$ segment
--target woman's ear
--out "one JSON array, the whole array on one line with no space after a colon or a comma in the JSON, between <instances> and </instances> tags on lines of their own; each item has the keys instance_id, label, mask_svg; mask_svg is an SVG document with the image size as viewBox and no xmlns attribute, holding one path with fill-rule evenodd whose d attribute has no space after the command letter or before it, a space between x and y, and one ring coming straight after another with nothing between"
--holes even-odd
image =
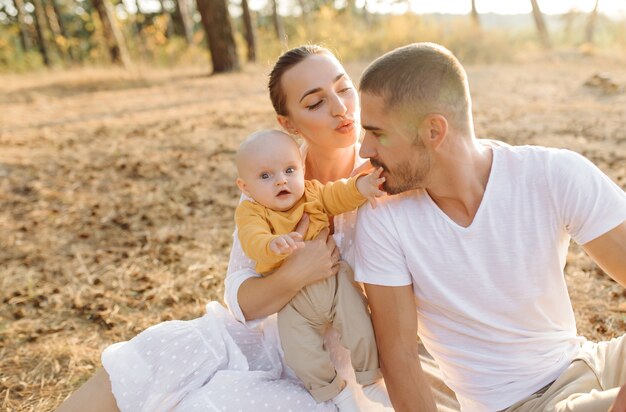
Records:
<instances>
[{"instance_id":1,"label":"woman's ear","mask_svg":"<svg viewBox=\"0 0 626 412\"><path fill-rule=\"evenodd\" d=\"M277 115L277 120L278 122L285 131L291 135L296 135L299 133L291 121L287 116L281 115Z\"/></svg>"}]
</instances>

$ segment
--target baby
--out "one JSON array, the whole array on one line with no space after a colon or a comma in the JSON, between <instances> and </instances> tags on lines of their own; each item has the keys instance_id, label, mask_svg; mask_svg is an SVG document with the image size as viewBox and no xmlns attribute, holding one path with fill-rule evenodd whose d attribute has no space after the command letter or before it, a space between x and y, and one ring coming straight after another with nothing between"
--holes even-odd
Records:
<instances>
[{"instance_id":1,"label":"baby","mask_svg":"<svg viewBox=\"0 0 626 412\"><path fill-rule=\"evenodd\" d=\"M303 161L297 143L285 133L274 130L264 130L251 135L241 145L236 155L238 174L237 185L251 200L242 200L235 213L239 239L246 256L256 261L256 271L264 276L269 276L288 255L304 245L303 241L313 239L325 228L329 227L329 215L337 215L357 208L366 201L386 194L378 188L385 180L379 177L382 169L348 179L344 179L324 185L317 181L305 181ZM278 314L279 333L287 364L292 368L316 401L321 402L332 399L340 411L358 411L355 400L344 380L339 377L324 346L323 335L328 325L332 325L341 335L341 342L350 350L352 363L358 383L362 385L364 393L372 400L390 405L382 383L374 335L368 309L362 292L353 284L351 268L345 262L341 262L337 276L304 287ZM310 223L305 237L294 231L304 213L308 214Z\"/></svg>"}]
</instances>

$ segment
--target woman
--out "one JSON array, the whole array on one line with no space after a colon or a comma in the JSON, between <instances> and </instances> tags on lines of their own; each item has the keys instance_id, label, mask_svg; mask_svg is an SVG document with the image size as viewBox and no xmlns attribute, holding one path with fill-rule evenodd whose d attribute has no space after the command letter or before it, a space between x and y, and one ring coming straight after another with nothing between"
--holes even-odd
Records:
<instances>
[{"instance_id":1,"label":"woman","mask_svg":"<svg viewBox=\"0 0 626 412\"><path fill-rule=\"evenodd\" d=\"M253 271L254 264L243 253L235 235L226 282L225 298L232 315L216 302L207 304L207 315L194 320L166 322L149 328L128 342L115 344L105 350L102 357L104 368L67 400L57 411L83 410L87 403L93 411L222 410L258 410L331 411L336 409L331 402L317 404L283 364L274 316L303 286L336 275L340 250L344 260L353 263L352 244L355 212L335 217L333 237L325 232L294 254L270 277L262 278ZM288 133L303 137L307 179L316 179L324 183L349 176L361 160L358 156L357 139L360 131L358 97L352 82L331 52L318 46L304 46L287 52L279 58L270 76L269 86L270 96L280 124ZM355 382L347 351L339 346L336 334L331 330L326 338L338 370L350 382ZM367 402L354 387L364 410L372 410L376 405L363 406ZM302 221L299 228L304 231L308 222Z\"/></svg>"}]
</instances>

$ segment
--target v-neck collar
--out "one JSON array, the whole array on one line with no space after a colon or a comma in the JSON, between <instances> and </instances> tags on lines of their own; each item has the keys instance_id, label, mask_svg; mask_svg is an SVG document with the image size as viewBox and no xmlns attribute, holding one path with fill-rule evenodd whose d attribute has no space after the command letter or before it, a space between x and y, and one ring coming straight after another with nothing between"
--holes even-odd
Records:
<instances>
[{"instance_id":1,"label":"v-neck collar","mask_svg":"<svg viewBox=\"0 0 626 412\"><path fill-rule=\"evenodd\" d=\"M498 158L496 147L492 146L488 147L492 150L492 161L487 183L478 209L475 214L473 219L467 227L463 226L457 223L451 218L439 207L426 190L423 191L429 204L449 225L460 231L469 231L476 226L482 215L487 207L492 190L491 188L495 185L494 180L498 174L495 171L498 165L497 156Z\"/></svg>"}]
</instances>

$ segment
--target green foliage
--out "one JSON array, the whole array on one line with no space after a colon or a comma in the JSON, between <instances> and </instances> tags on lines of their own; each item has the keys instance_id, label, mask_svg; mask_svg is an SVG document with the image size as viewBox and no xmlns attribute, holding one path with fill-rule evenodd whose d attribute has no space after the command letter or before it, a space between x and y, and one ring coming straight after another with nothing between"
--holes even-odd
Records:
<instances>
[{"instance_id":1,"label":"green foliage","mask_svg":"<svg viewBox=\"0 0 626 412\"><path fill-rule=\"evenodd\" d=\"M414 14L392 15L364 14L362 9L352 10L345 7L338 9L332 7L335 2L328 0L317 0L306 3L311 11L302 16L283 16L283 22L288 38L286 46L276 38L270 9L252 13L256 26L257 62L270 65L286 48L306 43L318 43L329 47L343 60L370 60L391 49L411 42L431 41L443 44L454 52L465 63L489 63L514 60L518 54L539 49L534 28L516 32L503 29L481 29L474 26L469 16L447 17ZM172 24L169 16L155 13L143 15L123 15L119 21L133 62L164 67L179 65L207 65L209 61L206 39L201 27L197 25L192 44L188 45L184 38L172 34L168 27ZM72 64L109 65L108 53L98 17L88 1L78 0L71 2L60 0L61 14L68 36L55 39L61 51L71 56ZM22 50L17 23L14 18L0 24L0 71L26 71L44 67L35 44L27 53ZM593 50L617 50L623 53L626 49L626 26L623 21L613 21L599 14L596 24ZM551 35L556 47L578 47L583 43L588 13L571 13L562 17L562 24L553 28ZM241 18L233 18L240 61L245 62L246 51ZM67 65L53 47L49 45L53 65ZM32 23L27 29L30 34L31 42L36 43Z\"/></svg>"}]
</instances>

